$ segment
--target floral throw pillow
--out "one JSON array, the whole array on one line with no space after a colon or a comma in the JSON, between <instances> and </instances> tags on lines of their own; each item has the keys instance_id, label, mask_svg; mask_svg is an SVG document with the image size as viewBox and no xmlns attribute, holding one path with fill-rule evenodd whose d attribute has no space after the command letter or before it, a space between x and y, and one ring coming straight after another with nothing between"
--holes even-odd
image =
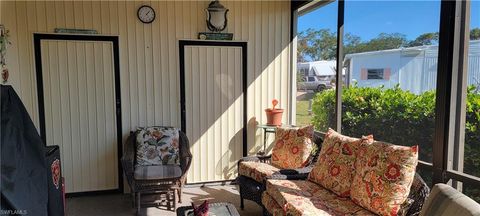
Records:
<instances>
[{"instance_id":1,"label":"floral throw pillow","mask_svg":"<svg viewBox=\"0 0 480 216\"><path fill-rule=\"evenodd\" d=\"M342 135L331 129L329 129L325 137L317 162L309 175L308 179L325 187L341 197L349 197L350 195L351 182L355 173L354 168L358 149L363 145L369 144L374 141L372 135L361 138L363 139L354 138Z\"/></svg>"},{"instance_id":2,"label":"floral throw pillow","mask_svg":"<svg viewBox=\"0 0 480 216\"><path fill-rule=\"evenodd\" d=\"M179 165L179 133L178 129L174 128L164 127L149 127L145 128L140 128L137 133L136 140L137 145L136 160L136 164L140 166L159 165Z\"/></svg>"},{"instance_id":3,"label":"floral throw pillow","mask_svg":"<svg viewBox=\"0 0 480 216\"><path fill-rule=\"evenodd\" d=\"M351 187L351 198L355 203L371 211L380 215L387 215L396 216L401 206L407 198L414 178L416 166L418 161L418 146L408 147L394 145L376 141L370 145L361 147L355 165L355 175Z\"/></svg>"},{"instance_id":4,"label":"floral throw pillow","mask_svg":"<svg viewBox=\"0 0 480 216\"><path fill-rule=\"evenodd\" d=\"M280 168L287 169L291 169L300 168L304 167L308 160L313 147L311 140L313 136L313 126L307 126L300 128L277 128L274 144L272 151L272 158L271 162L273 166Z\"/></svg>"}]
</instances>

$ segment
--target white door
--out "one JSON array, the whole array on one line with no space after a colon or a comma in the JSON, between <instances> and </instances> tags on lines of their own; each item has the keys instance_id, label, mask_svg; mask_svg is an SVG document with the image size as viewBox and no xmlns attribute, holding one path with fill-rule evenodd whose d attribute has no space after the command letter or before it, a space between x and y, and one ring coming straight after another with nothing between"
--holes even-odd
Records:
<instances>
[{"instance_id":1,"label":"white door","mask_svg":"<svg viewBox=\"0 0 480 216\"><path fill-rule=\"evenodd\" d=\"M242 64L242 47L194 46L185 46L185 85L186 133L190 141L191 150L193 155L192 163L187 178L189 183L229 180L236 178L236 162L242 157L243 143L242 131L243 127L243 115Z\"/></svg>"},{"instance_id":2,"label":"white door","mask_svg":"<svg viewBox=\"0 0 480 216\"><path fill-rule=\"evenodd\" d=\"M47 145L56 145L60 146L62 172L65 179L66 193L118 189L118 173L117 136L115 106L115 92L113 51L111 42L90 41L41 40L41 57L43 84L45 116L45 132Z\"/></svg>"}]
</instances>

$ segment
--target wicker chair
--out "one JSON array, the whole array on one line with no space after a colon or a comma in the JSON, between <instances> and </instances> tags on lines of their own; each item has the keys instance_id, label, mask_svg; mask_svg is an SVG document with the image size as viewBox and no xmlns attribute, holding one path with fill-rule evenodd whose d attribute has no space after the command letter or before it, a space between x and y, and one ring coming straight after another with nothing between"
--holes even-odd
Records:
<instances>
[{"instance_id":1,"label":"wicker chair","mask_svg":"<svg viewBox=\"0 0 480 216\"><path fill-rule=\"evenodd\" d=\"M186 136L183 132L179 131L180 168L175 170L182 170L172 172L168 170L162 172L154 179L150 174L147 178L140 177L139 173L146 167L136 167L136 132L132 132L125 143L123 149L124 149L123 156L121 159L123 170L129 184L133 198L133 205L137 208L137 214L141 207L140 199L142 194L151 193L162 192L167 194L167 199L173 199L173 208L176 209L176 193L181 204L182 200L182 190L186 180L186 174L191 164L192 156L190 150L188 138Z\"/></svg>"},{"instance_id":2,"label":"wicker chair","mask_svg":"<svg viewBox=\"0 0 480 216\"><path fill-rule=\"evenodd\" d=\"M244 199L252 200L262 207L263 205L261 199L262 193L266 190L265 186L265 182L260 183L250 178L245 176L240 175L236 178L236 182L239 186L240 198L240 206L242 210L244 207ZM317 149L314 153L305 167L300 169L295 169L297 174L282 174L282 172L275 173L271 176L267 177L269 179L280 179L299 180L303 180L307 178L309 173L312 169L314 165L317 160L325 134L320 132L315 131L312 141L317 145ZM237 166L244 161L252 161L257 162L270 163L271 159L271 155L266 156L251 156L242 158L238 161Z\"/></svg>"}]
</instances>

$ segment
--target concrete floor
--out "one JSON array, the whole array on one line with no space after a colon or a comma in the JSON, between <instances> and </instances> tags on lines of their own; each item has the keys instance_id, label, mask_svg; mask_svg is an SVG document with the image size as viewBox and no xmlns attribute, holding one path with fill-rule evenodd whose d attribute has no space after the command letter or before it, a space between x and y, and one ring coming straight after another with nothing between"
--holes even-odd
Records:
<instances>
[{"instance_id":1,"label":"concrete floor","mask_svg":"<svg viewBox=\"0 0 480 216\"><path fill-rule=\"evenodd\" d=\"M105 195L78 197L68 198L66 201L67 216L126 216L135 215L135 210L132 205L132 198L130 194L113 194L109 195ZM240 215L251 216L262 215L262 209L255 203L251 201L245 200L245 209L242 211L239 206L240 202L238 190L236 185L218 185L220 186L188 187L184 189L183 197L183 203L178 203L176 207L185 206L190 206L192 202L197 205L201 203L205 200L209 200L209 202L229 202L235 205ZM155 216L173 216L178 215L172 210L168 210L166 203L162 203L157 207L142 208L140 215ZM145 199L151 200L156 198L151 196L149 197L145 196Z\"/></svg>"}]
</instances>

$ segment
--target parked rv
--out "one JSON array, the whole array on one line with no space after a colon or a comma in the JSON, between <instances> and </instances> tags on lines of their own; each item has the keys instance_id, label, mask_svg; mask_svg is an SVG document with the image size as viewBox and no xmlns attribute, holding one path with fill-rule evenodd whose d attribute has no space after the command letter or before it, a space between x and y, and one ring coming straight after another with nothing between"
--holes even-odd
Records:
<instances>
[{"instance_id":1,"label":"parked rv","mask_svg":"<svg viewBox=\"0 0 480 216\"><path fill-rule=\"evenodd\" d=\"M332 80L335 80L336 74L336 60L325 60L321 61L316 61L297 63L297 74L298 78L297 89L299 91L314 90L312 91L318 92L323 90L332 88ZM343 69L342 72L344 79L345 77L345 69Z\"/></svg>"}]
</instances>

